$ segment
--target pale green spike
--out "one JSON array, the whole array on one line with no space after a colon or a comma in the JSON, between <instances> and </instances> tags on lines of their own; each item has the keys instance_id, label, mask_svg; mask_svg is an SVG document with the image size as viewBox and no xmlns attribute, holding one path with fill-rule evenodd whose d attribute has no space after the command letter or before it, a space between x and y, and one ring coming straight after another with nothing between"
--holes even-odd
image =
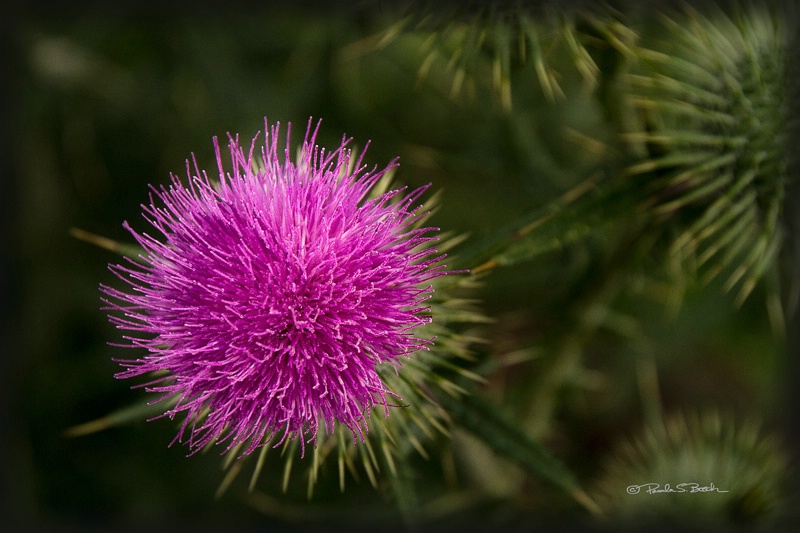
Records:
<instances>
[{"instance_id":1,"label":"pale green spike","mask_svg":"<svg viewBox=\"0 0 800 533\"><path fill-rule=\"evenodd\" d=\"M603 320L603 325L610 330L621 336L631 339L642 339L643 333L639 321L635 318L627 314L609 309L606 314Z\"/></svg>"},{"instance_id":2,"label":"pale green spike","mask_svg":"<svg viewBox=\"0 0 800 533\"><path fill-rule=\"evenodd\" d=\"M282 482L282 490L284 493L287 491L297 445L297 439L293 439L289 445L284 445L283 448L282 453L288 449L288 456L285 460ZM299 436L298 439L303 437Z\"/></svg>"},{"instance_id":3,"label":"pale green spike","mask_svg":"<svg viewBox=\"0 0 800 533\"><path fill-rule=\"evenodd\" d=\"M594 19L594 26L606 39L610 45L624 56L630 59L636 58L636 53L632 47L624 41L632 43L638 40L638 34L631 29L620 23L612 23L610 27Z\"/></svg>"},{"instance_id":4,"label":"pale green spike","mask_svg":"<svg viewBox=\"0 0 800 533\"><path fill-rule=\"evenodd\" d=\"M269 447L269 443L266 442L262 444L253 473L252 473L248 488L248 492L252 492L254 489L257 481L260 476L262 470L264 465L266 456L268 452Z\"/></svg>"},{"instance_id":5,"label":"pale green spike","mask_svg":"<svg viewBox=\"0 0 800 533\"><path fill-rule=\"evenodd\" d=\"M459 374L470 379L479 383L486 383L486 379L483 377L467 369L461 367L450 362L446 360L442 360L438 364L446 368L453 370Z\"/></svg>"},{"instance_id":6,"label":"pale green spike","mask_svg":"<svg viewBox=\"0 0 800 533\"><path fill-rule=\"evenodd\" d=\"M143 247L133 244L126 244L98 235L89 232L78 228L73 227L69 229L69 234L80 240L121 255L138 261L143 262L147 254Z\"/></svg>"},{"instance_id":7,"label":"pale green spike","mask_svg":"<svg viewBox=\"0 0 800 533\"><path fill-rule=\"evenodd\" d=\"M724 174L721 174L714 179L708 181L703 185L698 186L691 183L692 187L689 192L680 196L674 200L662 204L657 207L653 208L653 212L659 215L671 213L677 211L683 207L696 201L701 200L711 194L723 190L725 186L730 183L730 177Z\"/></svg>"},{"instance_id":8,"label":"pale green spike","mask_svg":"<svg viewBox=\"0 0 800 533\"><path fill-rule=\"evenodd\" d=\"M360 446L357 448L362 461L362 464L366 473L370 483L374 488L377 488L377 479L373 470L371 461L369 456L365 450L365 446Z\"/></svg>"},{"instance_id":9,"label":"pale green spike","mask_svg":"<svg viewBox=\"0 0 800 533\"><path fill-rule=\"evenodd\" d=\"M455 98L459 96L464 80L466 74L464 68L460 68L455 71L451 88L451 97Z\"/></svg>"},{"instance_id":10,"label":"pale green spike","mask_svg":"<svg viewBox=\"0 0 800 533\"><path fill-rule=\"evenodd\" d=\"M561 33L565 40L572 55L573 61L577 69L589 86L593 88L597 85L600 74L600 69L585 48L579 44L577 38L574 33L574 23L571 21L563 20L561 26Z\"/></svg>"},{"instance_id":11,"label":"pale green spike","mask_svg":"<svg viewBox=\"0 0 800 533\"><path fill-rule=\"evenodd\" d=\"M145 402L139 402L127 407L120 409L100 418L68 428L64 432L64 436L69 437L77 437L87 435L127 423L140 420L167 411L177 405L179 395L175 396L162 402L153 403Z\"/></svg>"},{"instance_id":12,"label":"pale green spike","mask_svg":"<svg viewBox=\"0 0 800 533\"><path fill-rule=\"evenodd\" d=\"M378 180L370 190L367 196L368 199L373 199L378 197L387 192L394 179L396 168L394 167L386 171Z\"/></svg>"},{"instance_id":13,"label":"pale green spike","mask_svg":"<svg viewBox=\"0 0 800 533\"><path fill-rule=\"evenodd\" d=\"M689 227L688 233L691 235L698 233L702 228L714 223L715 220L719 220L723 213L729 209L733 200L745 189L757 175L755 169L748 169L747 171L740 174L738 179L734 185L727 190L725 194L713 202L704 212L698 220ZM746 196L748 201L753 202L756 200L755 192L749 191Z\"/></svg>"},{"instance_id":14,"label":"pale green spike","mask_svg":"<svg viewBox=\"0 0 800 533\"><path fill-rule=\"evenodd\" d=\"M715 155L713 152L683 152L671 153L655 159L650 159L640 163L630 166L623 172L627 176L649 173L661 169L670 169L680 165L689 165L702 163Z\"/></svg>"},{"instance_id":15,"label":"pale green spike","mask_svg":"<svg viewBox=\"0 0 800 533\"><path fill-rule=\"evenodd\" d=\"M708 146L716 148L744 148L749 141L744 135L732 136L720 133L700 133L691 131L675 130L671 131L667 130L661 130L657 133L643 132L634 132L622 134L620 137L624 140L634 142L638 142L655 143L666 146Z\"/></svg>"},{"instance_id":16,"label":"pale green spike","mask_svg":"<svg viewBox=\"0 0 800 533\"><path fill-rule=\"evenodd\" d=\"M548 101L552 102L566 97L554 74L546 67L537 39L535 37L531 39L533 50L532 62L545 96Z\"/></svg>"},{"instance_id":17,"label":"pale green spike","mask_svg":"<svg viewBox=\"0 0 800 533\"><path fill-rule=\"evenodd\" d=\"M723 189L731 180L730 174L721 174L713 179L707 180L705 184L691 188L688 193L680 196L674 200L662 204L652 209L656 215L668 214L677 211L688 204L703 198L713 192Z\"/></svg>"},{"instance_id":18,"label":"pale green spike","mask_svg":"<svg viewBox=\"0 0 800 533\"><path fill-rule=\"evenodd\" d=\"M748 277L744 282L742 287L736 299L736 305L741 305L753 289L768 267L771 264L778 252L779 244L779 239L773 238L769 238L768 235L773 235L773 232L762 234L756 245L752 247L744 260L745 265L749 267Z\"/></svg>"},{"instance_id":19,"label":"pale green spike","mask_svg":"<svg viewBox=\"0 0 800 533\"><path fill-rule=\"evenodd\" d=\"M388 465L391 475L396 476L397 472L392 452L390 450L387 441L383 440L381 442L381 449Z\"/></svg>"},{"instance_id":20,"label":"pale green spike","mask_svg":"<svg viewBox=\"0 0 800 533\"><path fill-rule=\"evenodd\" d=\"M704 121L715 122L722 126L731 128L737 125L739 119L726 112L701 107L692 103L680 101L659 99L657 100L650 98L638 96L632 96L630 99L633 104L641 108L659 110L670 112Z\"/></svg>"},{"instance_id":21,"label":"pale green spike","mask_svg":"<svg viewBox=\"0 0 800 533\"><path fill-rule=\"evenodd\" d=\"M409 412L408 416L417 426L428 438L434 438L434 433L430 429L427 424L425 424L415 412Z\"/></svg>"},{"instance_id":22,"label":"pale green spike","mask_svg":"<svg viewBox=\"0 0 800 533\"><path fill-rule=\"evenodd\" d=\"M345 431L343 428L339 428L341 450L344 463L353 476L357 481L360 479L358 473L354 460L354 455L355 455L357 446L346 447L344 441L344 435Z\"/></svg>"},{"instance_id":23,"label":"pale green spike","mask_svg":"<svg viewBox=\"0 0 800 533\"><path fill-rule=\"evenodd\" d=\"M727 249L723 257L719 259L717 268L711 269L703 279L703 283L708 283L718 275L722 270L730 265L736 257L746 249L750 248L753 244L746 238L741 238L734 241ZM730 291L747 272L749 268L744 264L741 263L728 278L724 285L724 290Z\"/></svg>"},{"instance_id":24,"label":"pale green spike","mask_svg":"<svg viewBox=\"0 0 800 533\"><path fill-rule=\"evenodd\" d=\"M747 211L732 224L724 228L725 230L710 243L702 254L698 258L697 263L701 266L708 262L710 259L735 240L741 238L743 230L756 221L756 212L751 209Z\"/></svg>"},{"instance_id":25,"label":"pale green spike","mask_svg":"<svg viewBox=\"0 0 800 533\"><path fill-rule=\"evenodd\" d=\"M431 211L435 208L441 204L442 192L441 190L437 190L424 201L420 210L422 212Z\"/></svg>"},{"instance_id":26,"label":"pale green spike","mask_svg":"<svg viewBox=\"0 0 800 533\"><path fill-rule=\"evenodd\" d=\"M495 90L499 90L501 84L502 74L502 68L500 59L498 51L492 63L492 82Z\"/></svg>"},{"instance_id":27,"label":"pale green spike","mask_svg":"<svg viewBox=\"0 0 800 533\"><path fill-rule=\"evenodd\" d=\"M671 92L673 96L680 96L689 97L697 104L703 104L713 108L716 107L720 108L728 105L729 101L726 95L717 93L696 84L687 82L677 78L661 73L650 74L646 75L641 74L627 73L626 78L630 84L638 88L645 89L654 89L663 90Z\"/></svg>"},{"instance_id":28,"label":"pale green spike","mask_svg":"<svg viewBox=\"0 0 800 533\"><path fill-rule=\"evenodd\" d=\"M220 499L224 494L238 475L243 467L244 461L236 461L226 474L217 489L215 493L215 499Z\"/></svg>"},{"instance_id":29,"label":"pale green spike","mask_svg":"<svg viewBox=\"0 0 800 533\"><path fill-rule=\"evenodd\" d=\"M445 67L445 71L451 72L455 71L456 67L455 66L457 62L456 52L450 58L447 63Z\"/></svg>"},{"instance_id":30,"label":"pale green spike","mask_svg":"<svg viewBox=\"0 0 800 533\"><path fill-rule=\"evenodd\" d=\"M395 436L389 425L388 425L390 420L385 418L381 415L376 426L381 432L381 437L386 439L392 446L397 446L397 441Z\"/></svg>"},{"instance_id":31,"label":"pale green spike","mask_svg":"<svg viewBox=\"0 0 800 533\"><path fill-rule=\"evenodd\" d=\"M411 445L417 452L422 457L427 460L429 459L429 455L417 437L409 432L405 436L405 437Z\"/></svg>"},{"instance_id":32,"label":"pale green spike","mask_svg":"<svg viewBox=\"0 0 800 533\"><path fill-rule=\"evenodd\" d=\"M497 58L496 65L497 71L493 78L495 82L495 89L500 96L501 108L507 113L512 110L512 102L510 81L508 74L510 71L510 59L509 57L510 39L505 30L505 26L501 24L497 24L496 33L498 40L503 40L502 44L496 45L499 54L502 49L504 53Z\"/></svg>"},{"instance_id":33,"label":"pale green spike","mask_svg":"<svg viewBox=\"0 0 800 533\"><path fill-rule=\"evenodd\" d=\"M418 70L417 74L417 78L416 82L418 86L429 76L432 67L434 63L440 56L437 50L431 50L426 56L422 62Z\"/></svg>"},{"instance_id":34,"label":"pale green spike","mask_svg":"<svg viewBox=\"0 0 800 533\"><path fill-rule=\"evenodd\" d=\"M436 416L430 416L429 419L430 424L434 426L443 436L448 437L450 436L450 431L440 422Z\"/></svg>"},{"instance_id":35,"label":"pale green spike","mask_svg":"<svg viewBox=\"0 0 800 533\"><path fill-rule=\"evenodd\" d=\"M369 439L365 439L363 442L364 448L366 449L370 459L375 468L375 470L379 472L380 470L378 461Z\"/></svg>"},{"instance_id":36,"label":"pale green spike","mask_svg":"<svg viewBox=\"0 0 800 533\"><path fill-rule=\"evenodd\" d=\"M227 452L226 453L225 458L223 462L222 469L224 470L229 468L230 466L236 459L240 449L243 447L244 443L240 443Z\"/></svg>"},{"instance_id":37,"label":"pale green spike","mask_svg":"<svg viewBox=\"0 0 800 533\"><path fill-rule=\"evenodd\" d=\"M312 464L311 469L308 476L307 491L307 499L310 500L312 499L314 487L317 481L320 462L319 451L319 446L314 446L312 454Z\"/></svg>"},{"instance_id":38,"label":"pale green spike","mask_svg":"<svg viewBox=\"0 0 800 533\"><path fill-rule=\"evenodd\" d=\"M466 240L470 235L465 233L453 236L447 233L446 234L441 235L441 239L438 245L437 244L437 248L440 253L444 253L454 248Z\"/></svg>"},{"instance_id":39,"label":"pale green spike","mask_svg":"<svg viewBox=\"0 0 800 533\"><path fill-rule=\"evenodd\" d=\"M732 223L735 218L745 216L752 217L757 217L759 211L757 194L753 190L749 190L738 197L725 198L728 203L727 208L722 210L716 218L707 217L703 222L705 226L697 224L697 232L703 239L723 227ZM758 223L757 218L752 221L753 226L744 226L745 229L755 227Z\"/></svg>"},{"instance_id":40,"label":"pale green spike","mask_svg":"<svg viewBox=\"0 0 800 533\"><path fill-rule=\"evenodd\" d=\"M498 357L499 366L503 368L511 367L529 362L540 358L544 355L544 351L539 347L529 347L527 348L521 348L506 352L499 356Z\"/></svg>"},{"instance_id":41,"label":"pale green spike","mask_svg":"<svg viewBox=\"0 0 800 533\"><path fill-rule=\"evenodd\" d=\"M346 451L345 446L343 433L342 433L341 429L337 429L337 461L339 480L339 484L340 492L344 492L345 486L345 471L344 473Z\"/></svg>"},{"instance_id":42,"label":"pale green spike","mask_svg":"<svg viewBox=\"0 0 800 533\"><path fill-rule=\"evenodd\" d=\"M746 271L750 269L751 264L753 260L762 257L768 247L765 240L757 238L755 234L758 230L758 224L754 223L742 230L743 234L741 238L736 240L728 246L728 249L722 259L722 264L727 265L733 262L738 256L742 259L738 262ZM746 254L743 258L740 254Z\"/></svg>"},{"instance_id":43,"label":"pale green spike","mask_svg":"<svg viewBox=\"0 0 800 533\"><path fill-rule=\"evenodd\" d=\"M455 398L468 393L464 388L446 379L436 376L435 383L445 392L449 395Z\"/></svg>"},{"instance_id":44,"label":"pale green spike","mask_svg":"<svg viewBox=\"0 0 800 533\"><path fill-rule=\"evenodd\" d=\"M713 22L693 8L689 7L688 9L693 18L692 36L705 44L712 50L722 52L714 54L714 58L727 63L726 67L734 69L737 67L735 60L741 56L743 35L732 23L730 17L718 10ZM723 31L722 24L727 31ZM730 39L735 38L735 43Z\"/></svg>"},{"instance_id":45,"label":"pale green spike","mask_svg":"<svg viewBox=\"0 0 800 533\"><path fill-rule=\"evenodd\" d=\"M636 50L636 56L641 60L654 62L661 63L669 63L677 59L670 55L664 52L659 51L646 48L640 48ZM711 77L712 80L716 78Z\"/></svg>"},{"instance_id":46,"label":"pale green spike","mask_svg":"<svg viewBox=\"0 0 800 533\"><path fill-rule=\"evenodd\" d=\"M669 185L675 187L687 184L690 185L695 185L694 181L701 179L711 171L715 171L722 167L732 165L736 162L738 153L722 153L721 155L709 158L704 157L702 160L698 160L695 165L670 177L668 181ZM690 153L686 152L688 158Z\"/></svg>"},{"instance_id":47,"label":"pale green spike","mask_svg":"<svg viewBox=\"0 0 800 533\"><path fill-rule=\"evenodd\" d=\"M318 445L314 445L312 453L312 465L311 474L308 479L314 480L312 484L317 482L318 477L318 473L320 465L320 448Z\"/></svg>"},{"instance_id":48,"label":"pale green spike","mask_svg":"<svg viewBox=\"0 0 800 533\"><path fill-rule=\"evenodd\" d=\"M407 26L410 21L410 17L404 17L388 27L376 42L375 49L379 49L385 47L396 39L403 31Z\"/></svg>"},{"instance_id":49,"label":"pale green spike","mask_svg":"<svg viewBox=\"0 0 800 533\"><path fill-rule=\"evenodd\" d=\"M786 323L786 317L780 295L778 290L773 289L766 294L766 303L771 329L779 339L783 340L786 336L786 331L785 327Z\"/></svg>"}]
</instances>

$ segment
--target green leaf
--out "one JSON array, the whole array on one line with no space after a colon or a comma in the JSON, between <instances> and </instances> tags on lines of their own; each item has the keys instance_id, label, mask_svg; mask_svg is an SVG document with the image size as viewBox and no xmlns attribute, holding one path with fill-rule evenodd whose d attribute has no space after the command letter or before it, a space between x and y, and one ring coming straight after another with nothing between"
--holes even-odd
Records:
<instances>
[{"instance_id":1,"label":"green leaf","mask_svg":"<svg viewBox=\"0 0 800 533\"><path fill-rule=\"evenodd\" d=\"M594 515L598 515L602 512L580 486L571 471L542 445L524 433L516 422L481 395L471 394L455 399L445 394L440 396L439 400L458 425L473 434L498 453L515 462L527 470L563 490Z\"/></svg>"},{"instance_id":2,"label":"green leaf","mask_svg":"<svg viewBox=\"0 0 800 533\"><path fill-rule=\"evenodd\" d=\"M597 190L593 179L587 179L550 204L530 212L512 226L492 236L474 249L463 254L464 259L459 262L459 268L472 267L472 273L479 273L497 266L508 266L529 260L548 252L561 249L590 235L605 232L609 223L615 223L623 217L629 217L633 209L636 191L614 186Z\"/></svg>"}]
</instances>

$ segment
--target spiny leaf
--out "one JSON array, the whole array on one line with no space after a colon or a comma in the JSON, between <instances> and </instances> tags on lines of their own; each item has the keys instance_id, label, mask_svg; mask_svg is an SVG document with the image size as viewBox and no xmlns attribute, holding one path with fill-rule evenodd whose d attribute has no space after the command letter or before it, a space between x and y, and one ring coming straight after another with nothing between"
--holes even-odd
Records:
<instances>
[{"instance_id":1,"label":"spiny leaf","mask_svg":"<svg viewBox=\"0 0 800 533\"><path fill-rule=\"evenodd\" d=\"M593 234L602 234L608 229L608 225L618 222L620 217L629 216L634 207L635 192L615 185L597 189L594 179L588 179L564 194L554 202L526 214L510 228L502 230L480 245L480 249L474 250L471 255L466 255L467 259L479 264L470 270L474 275L498 266L507 266L530 260L539 255L564 248Z\"/></svg>"},{"instance_id":2,"label":"spiny leaf","mask_svg":"<svg viewBox=\"0 0 800 533\"><path fill-rule=\"evenodd\" d=\"M542 445L529 437L522 431L517 423L479 394L474 393L464 397L459 401L455 401L443 394L441 400L459 426L469 431L497 452L564 491L593 514L601 514L600 510L580 486L572 472L568 469Z\"/></svg>"},{"instance_id":3,"label":"spiny leaf","mask_svg":"<svg viewBox=\"0 0 800 533\"><path fill-rule=\"evenodd\" d=\"M235 461L222 480L215 493L215 499L220 499L224 494L230 486L241 471L244 464L242 461Z\"/></svg>"}]
</instances>

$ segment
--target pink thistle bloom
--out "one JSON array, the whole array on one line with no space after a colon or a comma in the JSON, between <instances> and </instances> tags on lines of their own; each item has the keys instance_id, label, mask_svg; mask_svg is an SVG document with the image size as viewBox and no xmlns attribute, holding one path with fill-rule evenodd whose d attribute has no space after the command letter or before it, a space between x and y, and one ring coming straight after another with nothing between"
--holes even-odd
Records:
<instances>
[{"instance_id":1,"label":"pink thistle bloom","mask_svg":"<svg viewBox=\"0 0 800 533\"><path fill-rule=\"evenodd\" d=\"M257 158L255 139L247 152L229 135L233 172L226 174L216 137L214 141L220 176L217 184L196 168L193 177L187 161L188 186L173 175L170 187L151 188L150 204L143 205L144 217L164 238L156 238L125 226L145 251L137 260L109 266L129 286L128 292L102 285L112 312L110 321L130 333L124 346L145 348L149 352L140 359L116 360L125 368L116 378L138 377L154 372L154 380L139 386L177 403L161 416L186 415L174 442L186 440L193 452L211 443L227 443L228 450L250 441L242 455L247 455L277 434L281 441L307 436L316 443L320 420L329 433L338 421L363 440L367 417L374 407L383 406L388 417L391 394L378 375L375 366L385 362L398 367L401 357L426 349L433 340L414 337L412 329L432 321L423 302L433 294L428 280L446 273L429 234L438 228L417 228L424 214L416 203L426 186L404 195L403 188L370 198L370 190L396 162L379 171L362 166L363 152L353 166L347 138L330 154L315 145L317 130L309 126L296 164L290 160L288 137L283 162L278 157L278 125L266 129L265 145Z\"/></svg>"}]
</instances>

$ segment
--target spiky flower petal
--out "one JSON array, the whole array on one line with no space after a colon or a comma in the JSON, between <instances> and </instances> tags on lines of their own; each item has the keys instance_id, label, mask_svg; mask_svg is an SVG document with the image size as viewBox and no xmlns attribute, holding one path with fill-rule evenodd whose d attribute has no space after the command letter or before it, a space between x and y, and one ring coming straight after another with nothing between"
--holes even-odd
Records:
<instances>
[{"instance_id":1,"label":"spiky flower petal","mask_svg":"<svg viewBox=\"0 0 800 533\"><path fill-rule=\"evenodd\" d=\"M393 400L375 366L384 363L399 367L400 358L428 348L431 339L417 338L411 330L432 320L424 302L434 291L428 281L445 273L431 241L433 228L413 227L423 214L415 203L426 187L404 194L402 188L369 198L371 189L390 168L367 171L360 157L354 162L344 139L340 147L329 153L315 145L317 130L309 126L296 163L290 160L288 138L283 161L278 154L278 125L266 129L265 147L257 157L255 139L246 152L235 137L229 138L233 172L225 172L219 146L215 143L220 176L217 184L196 167L185 185L174 175L170 187L153 188L150 204L143 206L144 216L164 239L128 229L146 252L140 260L111 266L112 271L131 286L127 291L105 286L113 324L132 333L129 344L149 351L143 358L119 361L125 369L117 377L130 378L157 373L145 388L175 402L165 416L185 415L176 440L185 440L194 451L214 442L249 453L274 437L315 441L322 426L330 432L339 422L363 439L366 418L375 406L382 406L387 415Z\"/></svg>"}]
</instances>

